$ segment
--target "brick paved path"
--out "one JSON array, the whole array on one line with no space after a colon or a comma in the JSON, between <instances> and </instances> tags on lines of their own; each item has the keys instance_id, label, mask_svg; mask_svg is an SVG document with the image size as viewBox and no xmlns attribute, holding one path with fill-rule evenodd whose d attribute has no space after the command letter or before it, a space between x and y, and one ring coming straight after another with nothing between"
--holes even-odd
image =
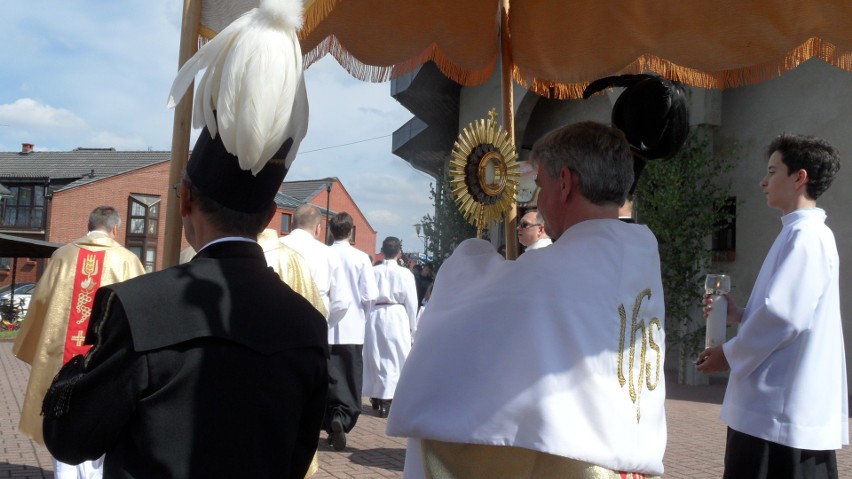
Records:
<instances>
[{"instance_id":1,"label":"brick paved path","mask_svg":"<svg viewBox=\"0 0 852 479\"><path fill-rule=\"evenodd\" d=\"M667 479L716 479L721 478L725 436L725 426L718 416L724 389L724 385L694 386L680 386L669 383L667 392L668 446L664 460ZM347 448L341 452L335 452L325 444L325 433L321 434L319 449L320 471L313 477L317 479L388 478L401 478L405 451L405 440L384 436L385 419L378 418L368 404L363 404L364 411L357 426L349 436ZM32 479L53 477L51 459L45 448L35 444L17 430L21 406L29 370L28 366L15 359L11 353L11 342L0 341L0 478ZM852 478L852 449L847 447L838 452L839 476Z\"/></svg>"}]
</instances>

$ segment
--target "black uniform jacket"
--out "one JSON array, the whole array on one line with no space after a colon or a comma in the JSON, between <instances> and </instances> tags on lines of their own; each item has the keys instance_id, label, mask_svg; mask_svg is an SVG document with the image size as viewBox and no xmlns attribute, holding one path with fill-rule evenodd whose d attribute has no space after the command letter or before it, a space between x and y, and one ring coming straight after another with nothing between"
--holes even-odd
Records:
<instances>
[{"instance_id":1,"label":"black uniform jacket","mask_svg":"<svg viewBox=\"0 0 852 479\"><path fill-rule=\"evenodd\" d=\"M45 441L51 453L61 461L74 464L106 454L104 468L105 478L158 478L303 477L316 450L327 390L327 325L323 316L307 301L287 287L267 265L261 248L253 242L230 241L209 245L189 263L99 289L86 341L94 344L88 355L76 357L59 372L43 404Z\"/></svg>"}]
</instances>

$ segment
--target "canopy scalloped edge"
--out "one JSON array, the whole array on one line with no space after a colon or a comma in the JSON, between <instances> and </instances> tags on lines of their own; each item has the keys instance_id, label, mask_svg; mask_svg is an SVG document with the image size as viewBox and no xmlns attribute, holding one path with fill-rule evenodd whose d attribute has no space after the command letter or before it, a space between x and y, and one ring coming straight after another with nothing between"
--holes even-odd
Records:
<instances>
[{"instance_id":1,"label":"canopy scalloped edge","mask_svg":"<svg viewBox=\"0 0 852 479\"><path fill-rule=\"evenodd\" d=\"M539 79L527 74L517 64L513 68L513 77L516 82L541 96L558 99L581 98L583 91L589 82L599 77L628 73L654 72L672 80L697 87L713 89L732 88L754 84L777 77L784 73L793 69L811 58L818 58L843 70L852 72L852 52L848 51L839 52L834 44L816 37L812 37L779 59L745 67L714 72L706 72L679 65L663 58L648 54L642 56L619 71L602 73L586 81L574 83L562 83Z\"/></svg>"},{"instance_id":2,"label":"canopy scalloped edge","mask_svg":"<svg viewBox=\"0 0 852 479\"><path fill-rule=\"evenodd\" d=\"M373 82L384 82L411 72L418 68L428 61L433 61L442 73L450 79L462 85L469 86L479 85L488 80L492 73L496 64L496 56L485 69L471 71L460 67L445 56L435 43L432 44L419 54L403 62L388 66L367 65L361 62L344 47L335 36L332 35L326 38L311 51L304 55L304 64L306 69L327 54L331 54L346 71L358 80Z\"/></svg>"}]
</instances>

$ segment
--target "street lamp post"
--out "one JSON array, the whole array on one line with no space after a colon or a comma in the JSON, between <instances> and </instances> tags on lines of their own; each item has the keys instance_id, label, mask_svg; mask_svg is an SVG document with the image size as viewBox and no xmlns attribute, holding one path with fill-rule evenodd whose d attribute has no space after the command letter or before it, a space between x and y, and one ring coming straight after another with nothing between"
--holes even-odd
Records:
<instances>
[{"instance_id":1,"label":"street lamp post","mask_svg":"<svg viewBox=\"0 0 852 479\"><path fill-rule=\"evenodd\" d=\"M425 234L425 229L423 224L418 223L413 225L415 229L417 237L423 242L424 248L424 258L428 258L428 239Z\"/></svg>"},{"instance_id":2,"label":"street lamp post","mask_svg":"<svg viewBox=\"0 0 852 479\"><path fill-rule=\"evenodd\" d=\"M331 238L329 227L330 205L330 195L333 183L333 178L326 178L327 203L326 212L326 229L325 227L326 244L329 245L332 243Z\"/></svg>"}]
</instances>

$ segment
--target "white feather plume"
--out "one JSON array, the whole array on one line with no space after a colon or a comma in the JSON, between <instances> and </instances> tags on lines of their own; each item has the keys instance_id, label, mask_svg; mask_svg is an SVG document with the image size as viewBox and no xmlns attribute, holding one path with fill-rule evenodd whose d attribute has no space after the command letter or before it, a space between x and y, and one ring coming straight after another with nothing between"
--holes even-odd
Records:
<instances>
[{"instance_id":1,"label":"white feather plume","mask_svg":"<svg viewBox=\"0 0 852 479\"><path fill-rule=\"evenodd\" d=\"M288 169L294 158L300 142L306 134L308 121L308 104L303 75L303 61L297 33L303 22L301 0L261 0L259 7L251 10L230 24L200 49L180 70L172 86L168 104L170 108L179 102L199 71L207 69L198 84L193 111L193 126L199 128L206 125L212 137L219 135L228 152L238 157L241 168L257 174L288 138L293 138L294 143L285 160Z\"/></svg>"}]
</instances>

